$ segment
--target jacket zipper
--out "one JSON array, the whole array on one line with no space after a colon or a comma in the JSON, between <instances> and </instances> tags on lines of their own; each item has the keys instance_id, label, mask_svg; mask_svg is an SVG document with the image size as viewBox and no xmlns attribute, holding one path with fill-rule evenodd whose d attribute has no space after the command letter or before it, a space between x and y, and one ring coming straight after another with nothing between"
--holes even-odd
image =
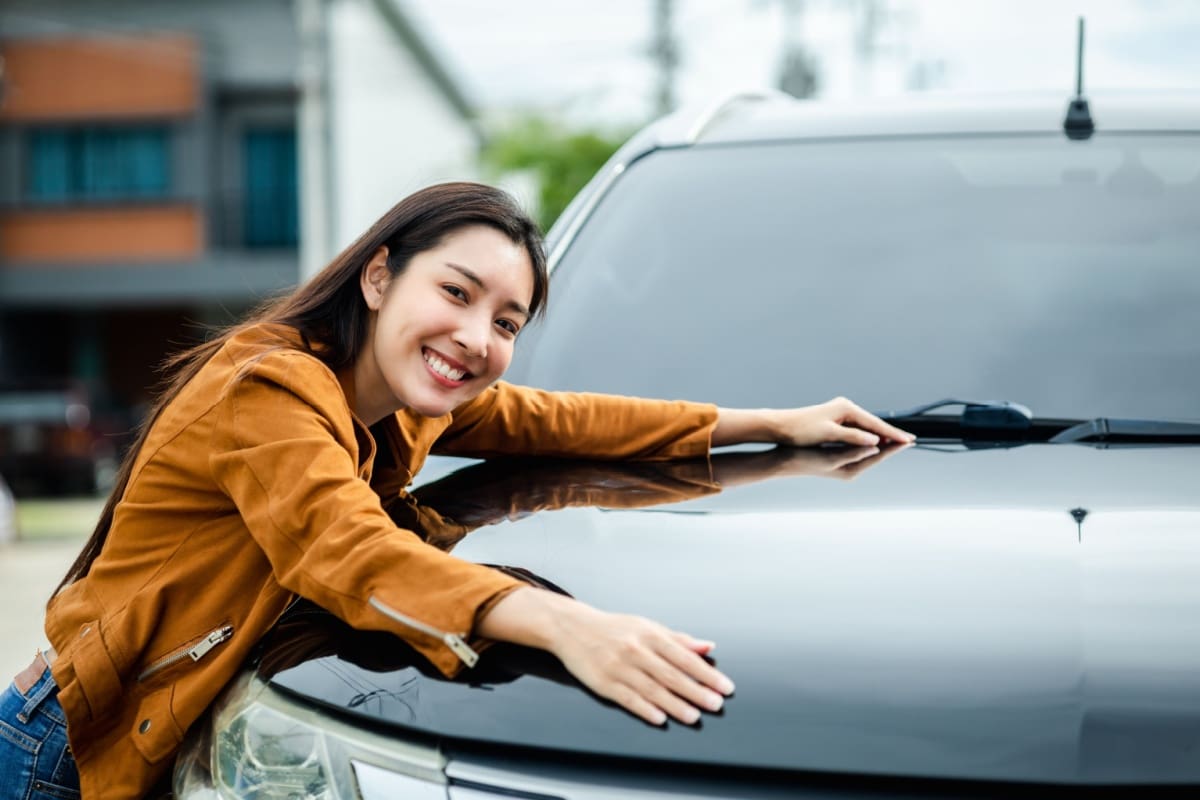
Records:
<instances>
[{"instance_id":1,"label":"jacket zipper","mask_svg":"<svg viewBox=\"0 0 1200 800\"><path fill-rule=\"evenodd\" d=\"M369 604L388 617L408 627L440 640L468 667L474 667L480 657L464 640L461 635L442 631L405 615L391 608L378 600L374 595L368 598Z\"/></svg>"},{"instance_id":2,"label":"jacket zipper","mask_svg":"<svg viewBox=\"0 0 1200 800\"><path fill-rule=\"evenodd\" d=\"M202 658L216 646L231 638L234 628L230 625L226 625L212 631L195 643L175 651L149 665L144 671L139 674L137 680L142 681L163 670L187 658L195 662Z\"/></svg>"}]
</instances>

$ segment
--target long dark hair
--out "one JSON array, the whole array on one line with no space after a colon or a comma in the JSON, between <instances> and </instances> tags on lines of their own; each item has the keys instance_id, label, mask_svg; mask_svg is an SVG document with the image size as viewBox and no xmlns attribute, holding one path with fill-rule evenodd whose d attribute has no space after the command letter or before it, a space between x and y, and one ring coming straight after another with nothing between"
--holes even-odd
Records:
<instances>
[{"instance_id":1,"label":"long dark hair","mask_svg":"<svg viewBox=\"0 0 1200 800\"><path fill-rule=\"evenodd\" d=\"M529 311L535 316L543 313L548 292L547 266L538 227L506 193L493 187L467 182L433 185L401 200L313 278L290 293L260 307L249 318L208 341L169 357L162 366L166 377L156 401L139 428L138 435L125 456L113 488L92 534L54 593L85 576L101 550L111 528L114 511L128 485L134 463L154 422L163 410L231 337L252 326L264 323L284 324L298 330L307 350L335 370L352 365L366 340L369 317L358 280L362 269L382 245L388 248L387 267L393 276L400 274L414 255L436 247L448 233L467 226L486 225L498 230L526 249L533 267L534 289Z\"/></svg>"}]
</instances>

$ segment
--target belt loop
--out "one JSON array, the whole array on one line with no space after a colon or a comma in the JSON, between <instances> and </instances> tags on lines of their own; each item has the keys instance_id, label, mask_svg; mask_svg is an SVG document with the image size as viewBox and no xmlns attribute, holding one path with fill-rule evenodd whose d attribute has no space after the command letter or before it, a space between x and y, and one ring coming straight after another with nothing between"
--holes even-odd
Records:
<instances>
[{"instance_id":1,"label":"belt loop","mask_svg":"<svg viewBox=\"0 0 1200 800\"><path fill-rule=\"evenodd\" d=\"M28 699L24 706L17 716L22 723L27 724L32 716L44 701L55 692L57 686L44 659L42 659L44 666L42 675L39 680L40 686Z\"/></svg>"}]
</instances>

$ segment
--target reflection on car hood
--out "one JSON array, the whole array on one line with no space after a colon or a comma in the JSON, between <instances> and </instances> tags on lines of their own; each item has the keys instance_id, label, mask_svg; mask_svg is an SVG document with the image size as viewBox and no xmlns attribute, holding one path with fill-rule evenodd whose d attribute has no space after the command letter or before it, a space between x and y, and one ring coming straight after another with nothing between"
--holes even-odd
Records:
<instances>
[{"instance_id":1,"label":"reflection on car hood","mask_svg":"<svg viewBox=\"0 0 1200 800\"><path fill-rule=\"evenodd\" d=\"M579 689L549 656L498 645L456 683L446 681L390 636L358 634L334 623L291 627L331 638L281 659L264 658L274 685L345 713L450 738L642 758L786 769L1018 781L1179 783L1200 781L1200 507L1195 487L1200 470L1200 448L1101 450L1079 447L1032 447L967 453L903 452L852 482L807 478L777 479L714 495L695 464L674 475L670 466L505 469L454 485L460 515L507 518L462 538L454 553L471 560L524 567L600 608L641 614L718 643L714 660L738 685L722 714L705 716L700 726L653 728ZM683 502L637 509L602 508L605 490L634 495L641 480L651 498L669 484ZM524 516L502 498L570 506L572 488L599 503ZM289 650L286 635L273 642L276 656ZM480 501L463 486L478 485Z\"/></svg>"}]
</instances>

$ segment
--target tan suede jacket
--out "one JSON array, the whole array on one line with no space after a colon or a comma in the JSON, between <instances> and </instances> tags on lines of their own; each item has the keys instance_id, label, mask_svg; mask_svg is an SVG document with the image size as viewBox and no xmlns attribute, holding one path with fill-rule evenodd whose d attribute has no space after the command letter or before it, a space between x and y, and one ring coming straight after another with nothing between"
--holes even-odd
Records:
<instances>
[{"instance_id":1,"label":"tan suede jacket","mask_svg":"<svg viewBox=\"0 0 1200 800\"><path fill-rule=\"evenodd\" d=\"M358 628L390 631L406 640L449 676L475 660L473 629L482 612L520 584L508 575L447 555L396 524L386 511L432 452L480 456L519 454L659 459L706 455L717 416L715 406L587 394L550 393L498 383L449 415L430 419L403 411L379 424L380 442L353 413L353 382L299 349L295 330L266 325L250 328L231 339L163 411L139 454L104 547L87 576L64 589L48 605L46 632L59 657L52 665L85 798L140 797L168 771L181 740L296 594L310 599Z\"/></svg>"}]
</instances>

